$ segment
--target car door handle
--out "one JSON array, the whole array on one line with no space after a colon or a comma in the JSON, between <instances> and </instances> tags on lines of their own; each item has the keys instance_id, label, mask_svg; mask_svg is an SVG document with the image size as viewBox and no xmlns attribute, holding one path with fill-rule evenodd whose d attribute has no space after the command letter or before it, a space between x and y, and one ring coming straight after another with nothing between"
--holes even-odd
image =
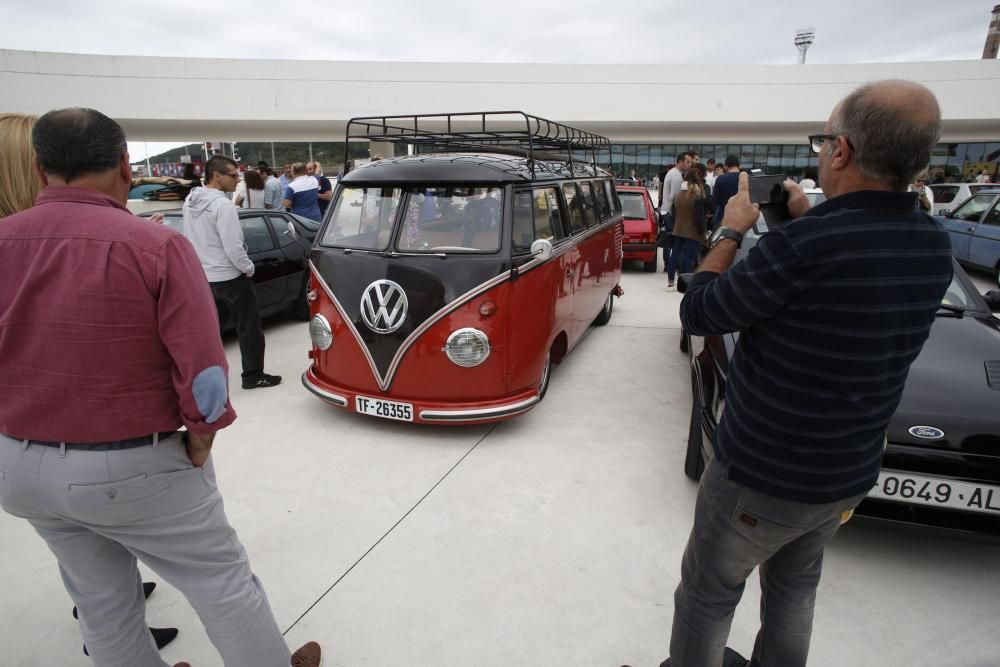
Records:
<instances>
[{"instance_id":1,"label":"car door handle","mask_svg":"<svg viewBox=\"0 0 1000 667\"><path fill-rule=\"evenodd\" d=\"M258 260L259 263L266 264L276 264L281 262L283 260L281 260L277 258L265 258Z\"/></svg>"}]
</instances>

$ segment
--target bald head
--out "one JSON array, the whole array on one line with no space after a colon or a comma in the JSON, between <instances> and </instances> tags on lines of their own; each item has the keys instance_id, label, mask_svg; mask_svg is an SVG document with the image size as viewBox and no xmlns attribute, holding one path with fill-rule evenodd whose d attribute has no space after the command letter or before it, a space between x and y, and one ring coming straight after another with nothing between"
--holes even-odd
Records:
<instances>
[{"instance_id":1,"label":"bald head","mask_svg":"<svg viewBox=\"0 0 1000 667\"><path fill-rule=\"evenodd\" d=\"M940 110L934 94L925 87L914 82L899 80L885 80L862 85L838 104L830 117L830 133L845 136L852 146L857 170L868 179L883 182L893 190L904 191L915 175L925 168L929 161L931 151L938 141L940 133Z\"/></svg>"}]
</instances>

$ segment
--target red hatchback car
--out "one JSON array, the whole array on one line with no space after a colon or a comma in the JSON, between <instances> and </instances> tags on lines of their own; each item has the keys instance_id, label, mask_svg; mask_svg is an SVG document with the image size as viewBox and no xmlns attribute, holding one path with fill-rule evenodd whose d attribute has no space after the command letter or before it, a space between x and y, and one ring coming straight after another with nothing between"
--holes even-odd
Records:
<instances>
[{"instance_id":1,"label":"red hatchback car","mask_svg":"<svg viewBox=\"0 0 1000 667\"><path fill-rule=\"evenodd\" d=\"M616 190L620 199L624 220L623 260L638 260L643 263L644 272L655 272L657 267L657 251L656 240L658 231L657 214L648 192L643 186L617 185Z\"/></svg>"}]
</instances>

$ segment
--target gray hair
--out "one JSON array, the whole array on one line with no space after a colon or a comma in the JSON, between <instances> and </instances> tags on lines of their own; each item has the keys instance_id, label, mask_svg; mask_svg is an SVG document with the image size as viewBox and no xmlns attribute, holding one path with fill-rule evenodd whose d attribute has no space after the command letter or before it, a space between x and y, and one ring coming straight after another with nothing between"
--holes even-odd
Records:
<instances>
[{"instance_id":1,"label":"gray hair","mask_svg":"<svg viewBox=\"0 0 1000 667\"><path fill-rule=\"evenodd\" d=\"M888 183L894 190L905 191L907 186L929 164L931 151L939 140L941 119L939 106L932 93L921 84L900 80L887 80L865 84L854 91L843 100L831 121L831 132L846 137L852 146L859 171L866 177Z\"/></svg>"}]
</instances>

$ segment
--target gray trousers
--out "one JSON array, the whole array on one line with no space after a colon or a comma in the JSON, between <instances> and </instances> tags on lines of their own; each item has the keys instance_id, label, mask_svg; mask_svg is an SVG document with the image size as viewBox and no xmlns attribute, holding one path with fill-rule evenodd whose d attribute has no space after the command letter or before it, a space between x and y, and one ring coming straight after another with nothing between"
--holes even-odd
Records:
<instances>
[{"instance_id":1,"label":"gray trousers","mask_svg":"<svg viewBox=\"0 0 1000 667\"><path fill-rule=\"evenodd\" d=\"M260 581L251 572L248 556L227 520L210 458L200 469L188 459L180 433L154 445L122 450L100 451L35 445L0 435L0 505L8 513L28 520L56 557L65 587L79 611L81 634L95 665L111 667L165 667L146 625L137 558L185 595L198 614L226 667L288 667L291 655L273 616Z\"/></svg>"},{"instance_id":2,"label":"gray trousers","mask_svg":"<svg viewBox=\"0 0 1000 667\"><path fill-rule=\"evenodd\" d=\"M670 648L672 667L717 667L723 663L723 655L736 606L741 598L747 578L758 565L761 590L760 615L761 623L752 656L761 667L804 667L808 656L817 586L820 579L824 549L839 529L843 512L856 508L865 494L829 504L807 504L779 499L727 480L727 470L713 458L706 468L700 482L692 531L682 561L681 582L675 592L675 606Z\"/></svg>"}]
</instances>

